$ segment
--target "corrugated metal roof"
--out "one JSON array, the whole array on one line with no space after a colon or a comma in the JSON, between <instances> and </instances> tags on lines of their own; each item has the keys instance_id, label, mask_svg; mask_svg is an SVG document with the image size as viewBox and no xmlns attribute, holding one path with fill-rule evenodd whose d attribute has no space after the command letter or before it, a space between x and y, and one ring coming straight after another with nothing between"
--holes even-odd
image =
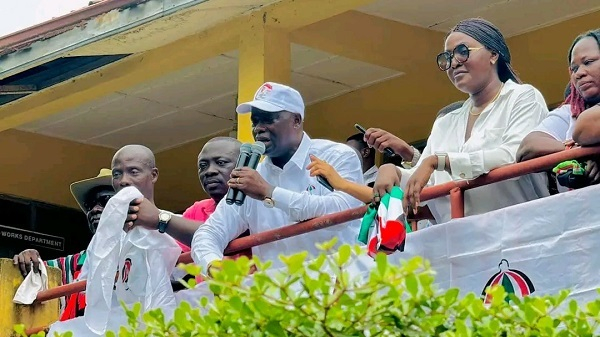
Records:
<instances>
[{"instance_id":1,"label":"corrugated metal roof","mask_svg":"<svg viewBox=\"0 0 600 337\"><path fill-rule=\"evenodd\" d=\"M93 4L84 8L28 28L8 35L0 38L0 55L5 55L26 48L36 41L44 40L60 34L74 28L85 24L85 22L95 17L106 13L116 9L122 10L127 8L134 7L150 0L105 0Z\"/></svg>"},{"instance_id":2,"label":"corrugated metal roof","mask_svg":"<svg viewBox=\"0 0 600 337\"><path fill-rule=\"evenodd\" d=\"M68 57L62 57L19 73L1 80L0 81L0 106L43 89L80 75L116 61L128 56L127 54L121 54L119 55L82 56Z\"/></svg>"}]
</instances>

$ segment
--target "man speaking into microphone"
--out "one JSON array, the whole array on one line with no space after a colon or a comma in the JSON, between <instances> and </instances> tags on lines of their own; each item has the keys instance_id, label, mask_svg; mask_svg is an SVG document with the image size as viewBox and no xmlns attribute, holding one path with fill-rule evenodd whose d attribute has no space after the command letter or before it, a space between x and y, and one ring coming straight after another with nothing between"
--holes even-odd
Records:
<instances>
[{"instance_id":1,"label":"man speaking into microphone","mask_svg":"<svg viewBox=\"0 0 600 337\"><path fill-rule=\"evenodd\" d=\"M326 140L312 139L302 130L305 113L304 102L299 92L285 85L269 82L262 85L257 91L253 101L239 105L236 110L239 114L251 113L253 138L264 145L266 158L254 169L250 167L239 167L234 169L228 182L229 187L245 194L246 198L241 205L229 204L225 201L220 202L212 216L203 224L199 224L193 237L191 249L193 260L207 272L211 264L223 258L223 252L228 243L249 229L252 234L283 227L304 220L361 206L360 201L340 191L330 191L306 170L310 162L309 155L314 155L329 163L345 179L359 184L363 183L362 169L356 152L347 145ZM276 267L281 265L277 255L307 251L312 255L318 254L315 244L337 237L339 243L355 244L360 225L359 220L254 247L252 253L264 261L271 260ZM143 215L141 209L127 218L146 225L157 223L158 219L149 213ZM174 217L169 221L178 226L188 220Z\"/></svg>"},{"instance_id":2,"label":"man speaking into microphone","mask_svg":"<svg viewBox=\"0 0 600 337\"><path fill-rule=\"evenodd\" d=\"M195 232L192 244L192 254L195 262L206 270L215 261L222 259L222 253L228 243L249 228L252 234L274 229L312 218L361 206L361 202L342 192L331 192L310 175L306 168L310 162L309 154L315 155L329 163L346 179L359 183L363 180L360 162L354 150L346 145L325 140L311 139L303 130L305 107L300 93L294 89L281 84L269 82L262 85L257 91L253 101L241 104L235 109L239 114L251 113L252 131L255 140L264 144L266 157L255 170L249 167L243 167L232 170L229 186L245 193L247 198L242 206L220 204L211 218ZM253 248L253 253L263 260L272 260L275 266L280 265L278 254L290 254L304 250L314 254L318 253L314 243L324 242L336 236L340 243L355 244L359 224L357 220L348 223L259 246Z\"/></svg>"}]
</instances>

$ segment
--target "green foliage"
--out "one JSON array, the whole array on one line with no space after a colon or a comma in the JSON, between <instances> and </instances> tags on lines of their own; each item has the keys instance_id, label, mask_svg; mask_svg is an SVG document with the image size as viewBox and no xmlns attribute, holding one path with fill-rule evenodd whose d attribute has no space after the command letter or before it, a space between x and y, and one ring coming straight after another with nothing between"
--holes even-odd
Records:
<instances>
[{"instance_id":1,"label":"green foliage","mask_svg":"<svg viewBox=\"0 0 600 337\"><path fill-rule=\"evenodd\" d=\"M365 279L352 279L344 269L350 261L363 252L359 247L342 246L335 254L329 254L336 241L332 241L317 246L325 253L313 260L308 260L306 252L280 257L286 267L284 272L268 272L270 264L242 257L236 261L225 260L212 279L207 281L215 296L214 302L202 298L201 305L204 312L183 301L171 320L166 320L160 309L142 313L139 304L127 310L129 327L122 327L118 333L107 333L108 337L175 336L189 337L200 336L387 336L590 336L597 334L600 321L600 299L581 307L573 300L567 304L568 290L552 296L518 298L507 294L502 287L489 289L492 295L492 304L486 307L479 296L472 293L460 297L458 289L440 291L434 287L434 274L426 260L416 257L397 266L389 263L386 256L382 254L375 256L376 266ZM253 266L257 268L251 285L243 282ZM188 265L188 271L198 273L199 268Z\"/></svg>"}]
</instances>

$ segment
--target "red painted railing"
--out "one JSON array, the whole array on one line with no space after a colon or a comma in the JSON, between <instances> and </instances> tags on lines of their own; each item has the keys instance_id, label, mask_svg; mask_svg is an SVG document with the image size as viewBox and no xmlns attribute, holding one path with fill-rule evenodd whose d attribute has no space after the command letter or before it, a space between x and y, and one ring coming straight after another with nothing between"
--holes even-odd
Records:
<instances>
[{"instance_id":1,"label":"red painted railing","mask_svg":"<svg viewBox=\"0 0 600 337\"><path fill-rule=\"evenodd\" d=\"M421 192L421 200L425 201L448 195L450 195L452 218L464 217L464 204L463 191L532 173L546 171L551 169L560 162L573 159L584 158L600 154L600 146L595 147L577 148L563 151L527 161L498 168L485 175L473 180L454 181L426 188ZM225 250L225 254L229 255L249 248L337 225L351 220L360 219L366 210L366 206L327 215L299 223L233 240ZM85 280L57 287L38 293L36 302L41 302L62 297L85 290ZM184 253L178 260L182 263L192 263L190 253ZM35 328L27 330L27 333L34 333L45 328Z\"/></svg>"}]
</instances>

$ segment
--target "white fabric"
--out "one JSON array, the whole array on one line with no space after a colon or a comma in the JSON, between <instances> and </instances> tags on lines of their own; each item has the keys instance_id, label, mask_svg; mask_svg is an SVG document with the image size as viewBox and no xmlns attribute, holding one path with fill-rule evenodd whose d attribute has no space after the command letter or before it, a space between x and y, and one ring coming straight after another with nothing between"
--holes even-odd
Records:
<instances>
[{"instance_id":1,"label":"white fabric","mask_svg":"<svg viewBox=\"0 0 600 337\"><path fill-rule=\"evenodd\" d=\"M33 272L33 269L29 272L17 290L12 302L19 304L24 304L28 305L33 303L37 296L38 292L43 291L48 289L48 281L47 270L45 264L40 259L39 267L40 273Z\"/></svg>"},{"instance_id":2,"label":"white fabric","mask_svg":"<svg viewBox=\"0 0 600 337\"><path fill-rule=\"evenodd\" d=\"M370 169L363 173L363 177L364 183L365 185L369 185L370 183L374 183L376 179L376 177L378 173L378 167L374 165Z\"/></svg>"},{"instance_id":3,"label":"white fabric","mask_svg":"<svg viewBox=\"0 0 600 337\"><path fill-rule=\"evenodd\" d=\"M409 170L398 168L402 171L401 187L405 188L407 180L425 159L439 152L448 153L452 175L444 171L434 171L429 181L429 186L436 185L456 180L473 178L487 173L492 169L514 163L516 159L516 152L523 138L547 116L548 112L544 99L540 92L530 85L517 84L509 80L504 86L498 98L484 110L473 125L471 136L465 143L466 128L472 103L471 99L467 100L462 108L455 110L436 120L424 150L417 166ZM479 214L549 195L546 175L539 173L465 191L465 215ZM449 197L447 196L423 203L428 205L438 224L450 221L450 208Z\"/></svg>"},{"instance_id":4,"label":"white fabric","mask_svg":"<svg viewBox=\"0 0 600 337\"><path fill-rule=\"evenodd\" d=\"M457 287L463 296L468 292L481 294L487 282L493 275L506 267L505 259L511 269L515 269L525 274L534 286L533 296L559 293L563 288L572 290L571 298L578 300L580 306L597 298L596 289L600 288L600 260L596 257L600 248L600 209L595 205L600 198L600 186L596 185L475 216L453 220L448 223L407 234L405 250L388 256L391 263L398 264L403 260L419 255L429 260L436 273L436 282L442 290ZM350 275L366 275L375 265L369 257L362 257L350 267ZM516 296L521 294L513 279Z\"/></svg>"},{"instance_id":5,"label":"white fabric","mask_svg":"<svg viewBox=\"0 0 600 337\"><path fill-rule=\"evenodd\" d=\"M564 142L572 139L573 131L575 126L576 120L572 115L570 105L564 105L557 108L550 112L546 118L535 128L532 131L542 132L554 137L557 141Z\"/></svg>"},{"instance_id":6,"label":"white fabric","mask_svg":"<svg viewBox=\"0 0 600 337\"><path fill-rule=\"evenodd\" d=\"M127 215L130 202L143 196L133 185L123 189L110 199L103 211L97 230L87 249L87 259L86 310L84 316L85 325L90 334L103 334L110 325L111 317L118 308L120 300L130 304L141 302L144 311L158 307L168 308L176 305L170 282L170 276L180 252L180 248L172 238L157 231L137 227L125 234L123 227ZM118 271L116 281L114 274Z\"/></svg>"},{"instance_id":7,"label":"white fabric","mask_svg":"<svg viewBox=\"0 0 600 337\"><path fill-rule=\"evenodd\" d=\"M304 120L305 106L301 94L296 90L288 86L272 82L266 82L256 92L253 101L241 104L236 109L237 112L242 114L251 112L252 106L262 110L272 112L286 111L300 114Z\"/></svg>"},{"instance_id":8,"label":"white fabric","mask_svg":"<svg viewBox=\"0 0 600 337\"><path fill-rule=\"evenodd\" d=\"M596 289L600 288L600 260L596 258L600 247L600 210L595 204L600 198L600 186L596 185L523 204L512 206L485 214L454 220L450 222L407 234L405 250L388 256L389 262L396 265L415 256L421 256L428 260L436 274L435 284L443 291L452 288L458 288L462 297L471 292L480 295L491 278L501 270L512 269L523 273L534 287L526 289L533 296L555 294L564 289L571 290L570 298L577 300L581 306L597 297ZM370 271L376 267L373 259L365 255L350 261L346 269L350 278L367 278ZM180 291L175 295L178 302L187 301L194 307L199 307L199 301L203 296L212 301L213 296L206 283L201 283L195 289ZM120 324L126 324L126 318L118 306L111 317L110 330L116 330ZM70 327L76 331L75 337L88 335L77 333L82 326L78 318L64 323L72 322ZM517 297L524 296L514 277L510 278ZM70 330L51 326L49 337L54 331L63 332ZM268 272L274 276L279 270L273 269ZM250 275L245 282L249 284L253 281Z\"/></svg>"},{"instance_id":9,"label":"white fabric","mask_svg":"<svg viewBox=\"0 0 600 337\"><path fill-rule=\"evenodd\" d=\"M249 229L252 234L259 233L292 224L296 222L361 206L361 202L347 194L339 191L331 192L320 184L315 177L311 177L306 168L310 162L309 154L312 154L327 162L345 179L363 185L363 177L359 158L355 151L347 145L324 140L311 140L305 133L301 144L290 160L282 169L277 167L267 157L256 169L268 183L276 187L273 192L274 208L266 208L261 200L247 198L242 206L228 205L224 200L219 203L215 211L205 223L199 227L194 235L192 243L192 255L195 262L205 269L211 261L222 259L224 250L229 242ZM281 264L277 256L282 253L289 254L304 250L312 254L318 252L314 243L324 242L337 235L339 243L355 243L360 223L359 219L329 228L259 246L253 248L253 254L264 260L272 260L275 266Z\"/></svg>"}]
</instances>

